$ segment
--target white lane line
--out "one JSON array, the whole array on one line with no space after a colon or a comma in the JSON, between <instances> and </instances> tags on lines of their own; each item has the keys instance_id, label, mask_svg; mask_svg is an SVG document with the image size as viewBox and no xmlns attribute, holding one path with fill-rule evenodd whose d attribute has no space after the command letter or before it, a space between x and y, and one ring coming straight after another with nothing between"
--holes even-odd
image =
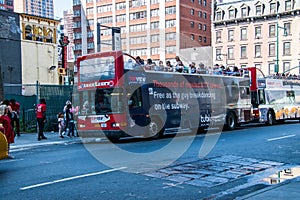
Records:
<instances>
[{"instance_id":1,"label":"white lane line","mask_svg":"<svg viewBox=\"0 0 300 200\"><path fill-rule=\"evenodd\" d=\"M26 190L34 188L40 187L57 183L81 178L92 176L103 174L111 172L118 171L124 169L126 169L126 167L119 167L121 168L117 168L106 170L93 173L80 175L79 176L75 176L66 178L53 181L41 183L39 184L28 186L21 188L19 189L22 190Z\"/></svg>"},{"instance_id":2,"label":"white lane line","mask_svg":"<svg viewBox=\"0 0 300 200\"><path fill-rule=\"evenodd\" d=\"M271 141L283 139L297 136L295 135L289 135L285 136L274 138L267 139L267 141Z\"/></svg>"}]
</instances>

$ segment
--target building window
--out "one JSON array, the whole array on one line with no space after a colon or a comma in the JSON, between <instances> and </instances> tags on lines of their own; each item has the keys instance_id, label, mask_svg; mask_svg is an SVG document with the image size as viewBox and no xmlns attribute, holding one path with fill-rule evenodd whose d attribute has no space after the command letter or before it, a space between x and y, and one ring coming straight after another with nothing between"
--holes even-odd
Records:
<instances>
[{"instance_id":1,"label":"building window","mask_svg":"<svg viewBox=\"0 0 300 200\"><path fill-rule=\"evenodd\" d=\"M284 62L283 65L283 72L289 72L290 70L290 62Z\"/></svg>"},{"instance_id":2,"label":"building window","mask_svg":"<svg viewBox=\"0 0 300 200\"><path fill-rule=\"evenodd\" d=\"M150 39L152 43L160 41L159 40L159 34L154 34L156 35L151 35L151 38Z\"/></svg>"},{"instance_id":3,"label":"building window","mask_svg":"<svg viewBox=\"0 0 300 200\"><path fill-rule=\"evenodd\" d=\"M218 13L217 11L216 17L217 15L216 20L220 21L221 19L222 21L222 12L220 10Z\"/></svg>"},{"instance_id":4,"label":"building window","mask_svg":"<svg viewBox=\"0 0 300 200\"><path fill-rule=\"evenodd\" d=\"M260 15L264 14L262 12L262 5L257 5L256 8L256 15L260 16Z\"/></svg>"},{"instance_id":5,"label":"building window","mask_svg":"<svg viewBox=\"0 0 300 200\"><path fill-rule=\"evenodd\" d=\"M94 37L93 36L93 32L92 31L88 31L87 33L87 37L90 38ZM81 33L76 33L76 36L74 33L75 37L73 38L77 39L81 39Z\"/></svg>"},{"instance_id":6,"label":"building window","mask_svg":"<svg viewBox=\"0 0 300 200\"><path fill-rule=\"evenodd\" d=\"M130 13L130 20L133 20L145 18L147 17L147 12L145 11L139 11L141 12Z\"/></svg>"},{"instance_id":7,"label":"building window","mask_svg":"<svg viewBox=\"0 0 300 200\"><path fill-rule=\"evenodd\" d=\"M277 13L276 4L277 3L271 3L270 6L270 13L272 14Z\"/></svg>"},{"instance_id":8,"label":"building window","mask_svg":"<svg viewBox=\"0 0 300 200\"><path fill-rule=\"evenodd\" d=\"M275 25L270 25L269 28L269 37L275 37L275 33L276 33L275 29Z\"/></svg>"},{"instance_id":9,"label":"building window","mask_svg":"<svg viewBox=\"0 0 300 200\"><path fill-rule=\"evenodd\" d=\"M261 26L257 26L256 28L255 26L255 38L257 39L261 39L261 34L262 36L261 31Z\"/></svg>"},{"instance_id":10,"label":"building window","mask_svg":"<svg viewBox=\"0 0 300 200\"><path fill-rule=\"evenodd\" d=\"M191 9L191 15L194 15L194 9Z\"/></svg>"},{"instance_id":11,"label":"building window","mask_svg":"<svg viewBox=\"0 0 300 200\"><path fill-rule=\"evenodd\" d=\"M275 63L269 63L269 74L274 74L275 70Z\"/></svg>"},{"instance_id":12,"label":"building window","mask_svg":"<svg viewBox=\"0 0 300 200\"><path fill-rule=\"evenodd\" d=\"M290 35L291 33L291 23L287 22L289 23L284 23L284 34L286 35Z\"/></svg>"},{"instance_id":13,"label":"building window","mask_svg":"<svg viewBox=\"0 0 300 200\"><path fill-rule=\"evenodd\" d=\"M116 10L121 10L126 9L126 2L120 2L122 3L117 3L116 6Z\"/></svg>"},{"instance_id":14,"label":"building window","mask_svg":"<svg viewBox=\"0 0 300 200\"><path fill-rule=\"evenodd\" d=\"M198 0L198 4L201 5L202 5L202 0Z\"/></svg>"},{"instance_id":15,"label":"building window","mask_svg":"<svg viewBox=\"0 0 300 200\"><path fill-rule=\"evenodd\" d=\"M158 4L159 2L159 0L151 0L150 3L151 4Z\"/></svg>"},{"instance_id":16,"label":"building window","mask_svg":"<svg viewBox=\"0 0 300 200\"><path fill-rule=\"evenodd\" d=\"M151 22L150 27L152 29L158 29L159 27L159 22L158 21L156 22Z\"/></svg>"},{"instance_id":17,"label":"building window","mask_svg":"<svg viewBox=\"0 0 300 200\"><path fill-rule=\"evenodd\" d=\"M142 44L146 43L146 36L141 36L143 37L134 37L130 38L130 44Z\"/></svg>"},{"instance_id":18,"label":"building window","mask_svg":"<svg viewBox=\"0 0 300 200\"><path fill-rule=\"evenodd\" d=\"M151 50L151 55L155 55L159 53L158 52L159 48L157 47L152 47Z\"/></svg>"},{"instance_id":19,"label":"building window","mask_svg":"<svg viewBox=\"0 0 300 200\"><path fill-rule=\"evenodd\" d=\"M202 42L202 36L198 36L198 42Z\"/></svg>"},{"instance_id":20,"label":"building window","mask_svg":"<svg viewBox=\"0 0 300 200\"><path fill-rule=\"evenodd\" d=\"M131 0L131 7L138 7L146 5L146 0Z\"/></svg>"},{"instance_id":21,"label":"building window","mask_svg":"<svg viewBox=\"0 0 300 200\"><path fill-rule=\"evenodd\" d=\"M229 11L229 19L234 19L235 17L235 11L236 10L232 9L230 10Z\"/></svg>"},{"instance_id":22,"label":"building window","mask_svg":"<svg viewBox=\"0 0 300 200\"><path fill-rule=\"evenodd\" d=\"M204 23L203 28L203 30L206 31L207 29L206 25Z\"/></svg>"},{"instance_id":23,"label":"building window","mask_svg":"<svg viewBox=\"0 0 300 200\"><path fill-rule=\"evenodd\" d=\"M203 42L206 43L207 41L207 39L204 35L203 40Z\"/></svg>"},{"instance_id":24,"label":"building window","mask_svg":"<svg viewBox=\"0 0 300 200\"><path fill-rule=\"evenodd\" d=\"M229 59L234 59L234 49L235 48L231 47L229 48L228 49L228 54L227 52L228 58Z\"/></svg>"},{"instance_id":25,"label":"building window","mask_svg":"<svg viewBox=\"0 0 300 200\"><path fill-rule=\"evenodd\" d=\"M285 11L289 11L292 10L292 5L291 0L286 0L285 3Z\"/></svg>"},{"instance_id":26,"label":"building window","mask_svg":"<svg viewBox=\"0 0 300 200\"><path fill-rule=\"evenodd\" d=\"M176 53L176 46L166 46L166 54L172 54Z\"/></svg>"},{"instance_id":27,"label":"building window","mask_svg":"<svg viewBox=\"0 0 300 200\"><path fill-rule=\"evenodd\" d=\"M116 17L116 21L119 22L125 22L126 20L126 15L124 14L122 15L117 15Z\"/></svg>"},{"instance_id":28,"label":"building window","mask_svg":"<svg viewBox=\"0 0 300 200\"><path fill-rule=\"evenodd\" d=\"M283 45L283 55L290 55L291 54L290 49L290 42L284 42Z\"/></svg>"},{"instance_id":29,"label":"building window","mask_svg":"<svg viewBox=\"0 0 300 200\"><path fill-rule=\"evenodd\" d=\"M202 24L200 22L198 25L198 29L201 30L202 30Z\"/></svg>"},{"instance_id":30,"label":"building window","mask_svg":"<svg viewBox=\"0 0 300 200\"><path fill-rule=\"evenodd\" d=\"M247 28L242 28L241 31L241 40L247 40Z\"/></svg>"},{"instance_id":31,"label":"building window","mask_svg":"<svg viewBox=\"0 0 300 200\"><path fill-rule=\"evenodd\" d=\"M228 40L229 42L234 40L234 30L228 30Z\"/></svg>"},{"instance_id":32,"label":"building window","mask_svg":"<svg viewBox=\"0 0 300 200\"><path fill-rule=\"evenodd\" d=\"M166 15L169 14L175 14L176 12L176 7L174 6L170 7L166 7L165 9L165 13Z\"/></svg>"},{"instance_id":33,"label":"building window","mask_svg":"<svg viewBox=\"0 0 300 200\"><path fill-rule=\"evenodd\" d=\"M94 8L88 8L86 11L87 15L93 14Z\"/></svg>"},{"instance_id":34,"label":"building window","mask_svg":"<svg viewBox=\"0 0 300 200\"><path fill-rule=\"evenodd\" d=\"M247 17L248 15L248 8L247 7L243 7L242 9L241 7L241 17Z\"/></svg>"},{"instance_id":35,"label":"building window","mask_svg":"<svg viewBox=\"0 0 300 200\"><path fill-rule=\"evenodd\" d=\"M207 6L207 1L205 0L203 0L203 6Z\"/></svg>"},{"instance_id":36,"label":"building window","mask_svg":"<svg viewBox=\"0 0 300 200\"><path fill-rule=\"evenodd\" d=\"M176 22L175 24L176 21L174 19L172 20L166 20L165 24L166 22L166 28L176 27L175 26Z\"/></svg>"},{"instance_id":37,"label":"building window","mask_svg":"<svg viewBox=\"0 0 300 200\"><path fill-rule=\"evenodd\" d=\"M194 28L194 22L192 20L190 23L191 28Z\"/></svg>"},{"instance_id":38,"label":"building window","mask_svg":"<svg viewBox=\"0 0 300 200\"><path fill-rule=\"evenodd\" d=\"M198 13L198 17L201 18L202 18L202 11L199 11Z\"/></svg>"},{"instance_id":39,"label":"building window","mask_svg":"<svg viewBox=\"0 0 300 200\"><path fill-rule=\"evenodd\" d=\"M112 6L110 3L109 5L99 6L97 8L97 13L101 13L108 12L112 11Z\"/></svg>"},{"instance_id":40,"label":"building window","mask_svg":"<svg viewBox=\"0 0 300 200\"><path fill-rule=\"evenodd\" d=\"M221 43L222 42L221 39L221 31L217 31L216 34L216 43Z\"/></svg>"},{"instance_id":41,"label":"building window","mask_svg":"<svg viewBox=\"0 0 300 200\"><path fill-rule=\"evenodd\" d=\"M255 45L255 57L257 58L261 57L261 45Z\"/></svg>"},{"instance_id":42,"label":"building window","mask_svg":"<svg viewBox=\"0 0 300 200\"><path fill-rule=\"evenodd\" d=\"M194 34L191 34L191 40L194 40Z\"/></svg>"},{"instance_id":43,"label":"building window","mask_svg":"<svg viewBox=\"0 0 300 200\"><path fill-rule=\"evenodd\" d=\"M220 61L221 59L222 61L221 56L221 49L216 49L216 60Z\"/></svg>"},{"instance_id":44,"label":"building window","mask_svg":"<svg viewBox=\"0 0 300 200\"><path fill-rule=\"evenodd\" d=\"M87 48L90 49L94 49L94 43L92 42L88 42L87 44Z\"/></svg>"},{"instance_id":45,"label":"building window","mask_svg":"<svg viewBox=\"0 0 300 200\"><path fill-rule=\"evenodd\" d=\"M159 9L152 9L150 13L151 18L152 17L156 17L159 16Z\"/></svg>"},{"instance_id":46,"label":"building window","mask_svg":"<svg viewBox=\"0 0 300 200\"><path fill-rule=\"evenodd\" d=\"M176 40L176 33L174 32L170 33L166 33L165 38L167 40Z\"/></svg>"},{"instance_id":47,"label":"building window","mask_svg":"<svg viewBox=\"0 0 300 200\"><path fill-rule=\"evenodd\" d=\"M206 19L207 17L207 13L205 11L203 14L203 18Z\"/></svg>"},{"instance_id":48,"label":"building window","mask_svg":"<svg viewBox=\"0 0 300 200\"><path fill-rule=\"evenodd\" d=\"M269 56L275 56L275 43L270 43L269 46Z\"/></svg>"},{"instance_id":49,"label":"building window","mask_svg":"<svg viewBox=\"0 0 300 200\"><path fill-rule=\"evenodd\" d=\"M243 59L247 58L247 47L245 46L241 46L241 58Z\"/></svg>"}]
</instances>

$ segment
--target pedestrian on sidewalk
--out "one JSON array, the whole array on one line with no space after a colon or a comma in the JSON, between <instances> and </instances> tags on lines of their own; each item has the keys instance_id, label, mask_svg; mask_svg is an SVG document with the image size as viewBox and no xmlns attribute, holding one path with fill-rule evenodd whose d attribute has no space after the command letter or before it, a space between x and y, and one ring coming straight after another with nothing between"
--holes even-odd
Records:
<instances>
[{"instance_id":1,"label":"pedestrian on sidewalk","mask_svg":"<svg viewBox=\"0 0 300 200\"><path fill-rule=\"evenodd\" d=\"M18 102L14 99L10 99L10 104L12 111L11 124L14 131L15 124L16 126L15 136L20 136L20 123L19 119L20 111L20 103Z\"/></svg>"},{"instance_id":2,"label":"pedestrian on sidewalk","mask_svg":"<svg viewBox=\"0 0 300 200\"><path fill-rule=\"evenodd\" d=\"M63 135L63 131L65 128L65 123L64 114L63 113L59 113L58 116L58 125L59 133L59 137L64 138Z\"/></svg>"},{"instance_id":3,"label":"pedestrian on sidewalk","mask_svg":"<svg viewBox=\"0 0 300 200\"><path fill-rule=\"evenodd\" d=\"M40 103L36 106L36 116L38 124L38 141L42 140L43 139L47 139L47 137L45 137L43 132L44 130L44 126L46 122L46 103L45 99L41 98L43 99L40 99Z\"/></svg>"},{"instance_id":4,"label":"pedestrian on sidewalk","mask_svg":"<svg viewBox=\"0 0 300 200\"><path fill-rule=\"evenodd\" d=\"M76 136L74 134L74 118L72 110L72 105L70 104L67 105L66 114L66 124L68 124L68 127L69 131L67 135L68 137L72 137Z\"/></svg>"},{"instance_id":5,"label":"pedestrian on sidewalk","mask_svg":"<svg viewBox=\"0 0 300 200\"><path fill-rule=\"evenodd\" d=\"M10 144L13 143L14 143L14 132L11 125L11 121L9 117L5 114L6 112L7 106L5 105L0 105L0 130L6 137L8 144L8 154L10 149ZM12 158L14 157L9 154L8 158Z\"/></svg>"}]
</instances>

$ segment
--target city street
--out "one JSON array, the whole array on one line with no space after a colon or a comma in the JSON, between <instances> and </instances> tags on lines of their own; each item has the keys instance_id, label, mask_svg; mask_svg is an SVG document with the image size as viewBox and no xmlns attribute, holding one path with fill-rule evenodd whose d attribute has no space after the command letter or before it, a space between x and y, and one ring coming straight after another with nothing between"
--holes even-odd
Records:
<instances>
[{"instance_id":1,"label":"city street","mask_svg":"<svg viewBox=\"0 0 300 200\"><path fill-rule=\"evenodd\" d=\"M167 136L157 140L135 139L125 139L114 145L105 140L96 140L92 142L80 142L58 143L51 145L29 147L13 151L14 159L0 161L0 199L120 199L228 199L241 198L260 189L271 187L271 182L276 182L276 178L272 180L268 178L279 171L283 171L287 174L294 169L299 169L300 163L300 135L298 122L287 122L271 126L264 126L258 125L244 126L234 131L223 132L220 136L215 132L208 135L200 134L194 137L188 134L184 134L178 137ZM208 154L203 157L199 158L199 150L208 149ZM189 146L185 152L179 152L184 150L183 146ZM214 146L214 139L218 139L216 144ZM287 200L290 195L286 193ZM171 147L165 149L166 145ZM21 137L26 137L24 133Z\"/></svg>"}]
</instances>

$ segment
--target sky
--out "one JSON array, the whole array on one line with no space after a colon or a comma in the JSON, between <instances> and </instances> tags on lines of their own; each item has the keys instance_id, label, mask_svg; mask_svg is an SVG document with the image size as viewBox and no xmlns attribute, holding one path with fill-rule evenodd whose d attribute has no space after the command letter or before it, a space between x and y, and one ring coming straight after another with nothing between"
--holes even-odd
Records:
<instances>
[{"instance_id":1,"label":"sky","mask_svg":"<svg viewBox=\"0 0 300 200\"><path fill-rule=\"evenodd\" d=\"M66 10L70 9L72 8L72 4L73 0L53 0L54 8L54 16L55 18L59 17L57 18L62 18L63 16L63 11Z\"/></svg>"}]
</instances>

